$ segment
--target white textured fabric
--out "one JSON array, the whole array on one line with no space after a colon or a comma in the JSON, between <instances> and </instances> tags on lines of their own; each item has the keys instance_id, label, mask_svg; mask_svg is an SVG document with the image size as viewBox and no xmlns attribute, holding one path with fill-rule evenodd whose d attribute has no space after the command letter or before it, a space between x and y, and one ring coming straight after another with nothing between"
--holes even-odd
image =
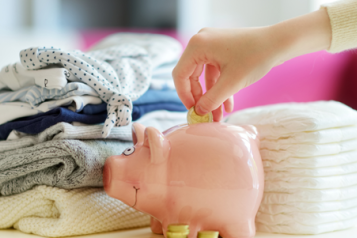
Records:
<instances>
[{"instance_id":1,"label":"white textured fabric","mask_svg":"<svg viewBox=\"0 0 357 238\"><path fill-rule=\"evenodd\" d=\"M0 74L0 89L9 89L13 91L16 91L20 89L35 85L46 88L50 89L54 88L59 89L63 88L67 83L67 75L69 78L69 74L67 70L63 68L57 68L59 67L45 69L35 70L30 71L25 69L20 63L15 63L6 66L1 69Z\"/></svg>"},{"instance_id":2,"label":"white textured fabric","mask_svg":"<svg viewBox=\"0 0 357 238\"><path fill-rule=\"evenodd\" d=\"M292 144L303 143L307 143L322 144L339 142L347 140L356 139L357 137L357 126L349 126L343 127L333 128L315 131L306 131L291 133L287 134L282 137L278 134L265 134L263 139L261 139L261 143L271 142L275 142L281 145Z\"/></svg>"},{"instance_id":3,"label":"white textured fabric","mask_svg":"<svg viewBox=\"0 0 357 238\"><path fill-rule=\"evenodd\" d=\"M335 222L327 223L316 225L304 225L299 222L293 222L289 224L269 225L264 224L256 221L256 227L258 231L273 233L279 233L297 235L295 234L312 235L319 234L329 232L346 229L353 227L357 224L357 219L355 216L354 218L343 220L342 219Z\"/></svg>"},{"instance_id":4,"label":"white textured fabric","mask_svg":"<svg viewBox=\"0 0 357 238\"><path fill-rule=\"evenodd\" d=\"M58 107L63 106L69 106L70 110L75 111L80 111L88 104L99 104L103 102L100 98L92 96L72 96L65 99L47 101L40 104L36 107L24 102L16 102L0 103L0 111L5 113L0 113L0 125L5 123L19 118L24 117L35 115L39 113L46 112Z\"/></svg>"},{"instance_id":5,"label":"white textured fabric","mask_svg":"<svg viewBox=\"0 0 357 238\"><path fill-rule=\"evenodd\" d=\"M259 211L266 214L276 215L277 214L283 214L299 212L307 212L305 211L314 212L326 212L333 211L344 210L357 207L357 197L352 199L342 200L323 202L292 202L288 204L268 204L262 203L260 206Z\"/></svg>"},{"instance_id":6,"label":"white textured fabric","mask_svg":"<svg viewBox=\"0 0 357 238\"><path fill-rule=\"evenodd\" d=\"M288 205L297 202L321 202L341 200L353 199L357 197L357 186L352 186L348 187L331 189L292 189L287 192L282 193L264 192L262 203L269 204L284 204Z\"/></svg>"},{"instance_id":7,"label":"white textured fabric","mask_svg":"<svg viewBox=\"0 0 357 238\"><path fill-rule=\"evenodd\" d=\"M357 207L353 207L348 209L342 210L323 212L303 212L283 213L272 215L261 212L258 212L256 218L256 222L262 223L270 226L281 225L285 224L286 225L297 223L308 226L324 224L325 223L338 222L341 220L357 219Z\"/></svg>"},{"instance_id":8,"label":"white textured fabric","mask_svg":"<svg viewBox=\"0 0 357 238\"><path fill-rule=\"evenodd\" d=\"M343 152L355 150L357 147L357 139L353 140L350 140L337 143L319 144L310 143L308 144L284 144L282 145L276 142L272 142L262 141L260 149L261 157L262 155L263 160L273 160L277 162L293 157L297 158L306 157L318 156L339 154Z\"/></svg>"},{"instance_id":9,"label":"white textured fabric","mask_svg":"<svg viewBox=\"0 0 357 238\"><path fill-rule=\"evenodd\" d=\"M350 186L357 185L357 173L352 173L348 174L333 176L318 177L298 176L288 176L284 177L282 176L277 179L271 180L266 179L264 186L264 192L288 192L292 190L305 189L322 189L337 188L341 188Z\"/></svg>"},{"instance_id":10,"label":"white textured fabric","mask_svg":"<svg viewBox=\"0 0 357 238\"><path fill-rule=\"evenodd\" d=\"M267 180L277 180L282 178L293 177L322 177L329 176L344 175L348 174L357 173L357 154L354 150L354 156L352 157L353 163L340 164L332 166L322 167L318 166L314 167L313 166L309 167L294 167L282 166L276 167L275 164L268 166L264 166L265 178ZM335 163L340 161L336 160L335 159ZM337 156L335 158L339 159Z\"/></svg>"},{"instance_id":11,"label":"white textured fabric","mask_svg":"<svg viewBox=\"0 0 357 238\"><path fill-rule=\"evenodd\" d=\"M31 135L14 131L11 132L7 141L0 141L0 152L8 151L35 145L36 144L51 140L75 139L78 140L101 139L102 125L87 125L75 126L67 123L61 122L45 130L37 135ZM150 126L154 127L160 131L163 131L174 126L185 123L186 121L186 112L155 111L142 116L137 122L147 127ZM132 135L131 126L124 126L126 127L113 128L112 132L106 139L115 139L127 141L132 141Z\"/></svg>"},{"instance_id":12,"label":"white textured fabric","mask_svg":"<svg viewBox=\"0 0 357 238\"><path fill-rule=\"evenodd\" d=\"M128 206L116 199L109 197L102 188L88 188L67 190L45 186L38 186L31 190L20 194L0 198L0 229L14 227L22 232L51 237L71 236L111 231L130 228L141 227L149 225L150 219L148 215L143 214Z\"/></svg>"},{"instance_id":13,"label":"white textured fabric","mask_svg":"<svg viewBox=\"0 0 357 238\"><path fill-rule=\"evenodd\" d=\"M284 103L280 104L263 106L241 110L234 113L225 118L225 122L232 124L242 125L245 124L252 124L257 127L261 137L263 139L269 136L283 137L295 132L318 131L318 130L336 128L348 126L353 126L357 125L357 112L351 108L339 102L333 101L316 101L318 102L302 103Z\"/></svg>"},{"instance_id":14,"label":"white textured fabric","mask_svg":"<svg viewBox=\"0 0 357 238\"><path fill-rule=\"evenodd\" d=\"M282 171L293 168L306 169L306 168L315 169L323 167L333 166L348 165L346 164L357 162L357 152L355 149L354 151L350 151L342 153L332 155L322 156L306 157L302 158L292 157L282 161L278 163L273 160L275 159L269 160L264 160L263 163L264 168L266 169L278 171Z\"/></svg>"}]
</instances>

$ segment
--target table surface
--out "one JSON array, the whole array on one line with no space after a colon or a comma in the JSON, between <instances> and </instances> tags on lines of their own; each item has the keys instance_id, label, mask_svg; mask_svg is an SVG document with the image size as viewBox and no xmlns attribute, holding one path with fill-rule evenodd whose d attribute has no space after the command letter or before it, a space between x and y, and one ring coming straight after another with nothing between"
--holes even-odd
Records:
<instances>
[{"instance_id":1,"label":"table surface","mask_svg":"<svg viewBox=\"0 0 357 238\"><path fill-rule=\"evenodd\" d=\"M104 233L96 234L81 236L74 236L77 238L163 238L163 235L158 235L152 234L150 228L143 228L139 229L136 229ZM273 237L284 238L340 238L357 238L357 225L356 227L346 230L335 232L328 233L317 235L291 235L275 234L258 232L255 237L258 238L269 238ZM23 233L15 230L0 230L0 238L38 238L42 236L31 235Z\"/></svg>"}]
</instances>

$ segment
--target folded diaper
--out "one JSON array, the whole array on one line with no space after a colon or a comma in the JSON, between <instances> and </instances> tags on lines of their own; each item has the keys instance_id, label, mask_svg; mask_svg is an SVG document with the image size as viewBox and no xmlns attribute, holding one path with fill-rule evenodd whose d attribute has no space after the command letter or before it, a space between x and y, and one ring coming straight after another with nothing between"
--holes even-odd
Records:
<instances>
[{"instance_id":1,"label":"folded diaper","mask_svg":"<svg viewBox=\"0 0 357 238\"><path fill-rule=\"evenodd\" d=\"M261 139L261 143L265 141L278 143L280 145L290 144L303 143L310 143L319 144L332 143L339 142L347 140L356 139L357 137L357 126L348 126L336 128L326 129L315 131L311 131L293 132L282 136L278 134L274 134L270 135L266 134L264 136L260 135Z\"/></svg>"},{"instance_id":2,"label":"folded diaper","mask_svg":"<svg viewBox=\"0 0 357 238\"><path fill-rule=\"evenodd\" d=\"M260 134L261 138L277 136L278 138L296 132L313 131L357 125L357 112L349 107L339 102L333 101L316 101L318 102L302 103L284 103L280 104L263 106L241 110L234 113L225 118L225 122L238 125L249 124L256 126Z\"/></svg>"},{"instance_id":3,"label":"folded diaper","mask_svg":"<svg viewBox=\"0 0 357 238\"><path fill-rule=\"evenodd\" d=\"M293 222L289 224L267 225L256 221L256 226L257 230L264 232L275 233L280 233L298 235L296 234L307 235L313 235L340 230L347 229L353 227L357 224L357 218L349 218L351 219L340 220L335 222L327 223L316 225L305 225L298 222Z\"/></svg>"},{"instance_id":4,"label":"folded diaper","mask_svg":"<svg viewBox=\"0 0 357 238\"><path fill-rule=\"evenodd\" d=\"M287 192L264 192L262 203L267 204L283 204L288 205L295 202L321 202L341 200L353 199L357 197L357 187L355 184L354 186L338 188L326 189L291 189Z\"/></svg>"},{"instance_id":5,"label":"folded diaper","mask_svg":"<svg viewBox=\"0 0 357 238\"><path fill-rule=\"evenodd\" d=\"M258 212L256 218L256 222L271 226L288 224L296 223L309 226L314 225L318 225L327 223L338 222L342 220L357 219L357 207L354 207L343 210L339 210L324 212L313 212L305 211L307 212L302 212L282 213L273 215L261 212Z\"/></svg>"},{"instance_id":6,"label":"folded diaper","mask_svg":"<svg viewBox=\"0 0 357 238\"><path fill-rule=\"evenodd\" d=\"M297 158L306 157L320 156L325 155L332 155L337 154L348 151L356 150L357 146L357 139L352 140L344 141L338 143L318 144L312 144L314 143L306 144L287 144L279 145L279 143L264 141L261 142L260 148L260 152L263 160L272 160L278 162L293 157Z\"/></svg>"},{"instance_id":7,"label":"folded diaper","mask_svg":"<svg viewBox=\"0 0 357 238\"><path fill-rule=\"evenodd\" d=\"M352 199L342 200L331 201L323 202L291 202L288 204L268 204L262 203L259 208L259 211L263 213L272 215L281 214L295 213L300 212L309 212L314 213L334 211L344 210L353 208L357 208L357 197Z\"/></svg>"},{"instance_id":8,"label":"folded diaper","mask_svg":"<svg viewBox=\"0 0 357 238\"><path fill-rule=\"evenodd\" d=\"M53 237L72 236L104 232L147 226L150 224L150 216L139 212L116 199L110 197L104 192L103 188L87 188L67 190L45 186L38 186L31 190L20 194L6 197L0 197L0 229L4 229L13 227L23 232L49 237Z\"/></svg>"},{"instance_id":9,"label":"folded diaper","mask_svg":"<svg viewBox=\"0 0 357 238\"><path fill-rule=\"evenodd\" d=\"M352 173L350 174L331 176L319 177L291 176L281 177L275 180L265 180L264 189L265 192L288 192L292 190L303 189L317 189L340 188L347 187L357 185L357 173Z\"/></svg>"},{"instance_id":10,"label":"folded diaper","mask_svg":"<svg viewBox=\"0 0 357 238\"><path fill-rule=\"evenodd\" d=\"M307 157L300 157L302 158L295 157L291 157L284 160L278 162L273 160L264 160L263 163L265 170L269 169L270 170L278 170L276 171L284 170L292 168L299 168L303 169L307 168L314 169L323 167L344 165L351 163L357 162L357 150L349 151L337 154L321 156Z\"/></svg>"},{"instance_id":11,"label":"folded diaper","mask_svg":"<svg viewBox=\"0 0 357 238\"><path fill-rule=\"evenodd\" d=\"M353 163L338 165L325 167L305 168L307 167L295 168L283 167L275 168L275 166L265 167L264 170L266 180L278 180L293 177L319 177L330 176L343 175L348 174L357 173L357 162ZM356 151L353 152L357 154ZM357 158L354 159L357 160Z\"/></svg>"},{"instance_id":12,"label":"folded diaper","mask_svg":"<svg viewBox=\"0 0 357 238\"><path fill-rule=\"evenodd\" d=\"M116 140L54 140L38 144L33 146L0 153L0 195L10 195L20 193L28 190L37 185L46 185L69 189L84 187L98 187L103 186L102 177L102 171L104 163L107 157L120 154L128 147L132 145L132 142L124 142Z\"/></svg>"}]
</instances>

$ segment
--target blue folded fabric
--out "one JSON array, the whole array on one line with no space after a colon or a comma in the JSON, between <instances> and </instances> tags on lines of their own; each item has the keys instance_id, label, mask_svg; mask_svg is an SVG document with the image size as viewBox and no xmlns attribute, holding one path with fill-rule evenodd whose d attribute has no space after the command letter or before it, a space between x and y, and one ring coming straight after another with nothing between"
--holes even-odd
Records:
<instances>
[{"instance_id":1,"label":"blue folded fabric","mask_svg":"<svg viewBox=\"0 0 357 238\"><path fill-rule=\"evenodd\" d=\"M133 107L132 114L132 118L133 120L137 120L141 117L147 113L158 110L178 111L179 112L184 111L188 111L187 110L180 100L180 103L156 103L140 105L134 105ZM103 104L94 105L90 104L83 107L82 113L89 114L94 114L107 112L107 107L106 103L101 103Z\"/></svg>"},{"instance_id":2,"label":"blue folded fabric","mask_svg":"<svg viewBox=\"0 0 357 238\"><path fill-rule=\"evenodd\" d=\"M103 103L96 105L89 104L84 107L81 113L75 112L63 107L59 107L44 113L42 113L32 116L19 119L0 125L0 140L6 140L11 131L14 130L30 134L37 134L54 125L60 122L65 122L69 123L74 122L80 122L86 124L96 124L103 123L107 117L107 103ZM140 105L134 105L132 113L132 119L135 121L147 113L158 110L179 111L185 111L187 110L181 102L179 103L156 103Z\"/></svg>"},{"instance_id":3,"label":"blue folded fabric","mask_svg":"<svg viewBox=\"0 0 357 238\"><path fill-rule=\"evenodd\" d=\"M176 91L177 90L153 90L149 89L138 99L135 101L133 101L133 105L140 105L158 103L176 103L180 104L182 103Z\"/></svg>"},{"instance_id":4,"label":"blue folded fabric","mask_svg":"<svg viewBox=\"0 0 357 238\"><path fill-rule=\"evenodd\" d=\"M10 122L0 125L0 140L5 140L11 132L12 130L16 130L22 132L30 134L37 134L50 127L60 122L65 122L69 123L74 122L79 122L87 124L94 124L103 123L107 116L106 112L93 115L82 114L74 112L66 108L59 107L54 109L47 112L28 117L26 117Z\"/></svg>"},{"instance_id":5,"label":"blue folded fabric","mask_svg":"<svg viewBox=\"0 0 357 238\"><path fill-rule=\"evenodd\" d=\"M133 121L137 120L144 115L150 112L158 110L163 110L180 112L187 111L186 107L181 103L154 103L152 104L138 105L133 107L132 115L132 119Z\"/></svg>"}]
</instances>

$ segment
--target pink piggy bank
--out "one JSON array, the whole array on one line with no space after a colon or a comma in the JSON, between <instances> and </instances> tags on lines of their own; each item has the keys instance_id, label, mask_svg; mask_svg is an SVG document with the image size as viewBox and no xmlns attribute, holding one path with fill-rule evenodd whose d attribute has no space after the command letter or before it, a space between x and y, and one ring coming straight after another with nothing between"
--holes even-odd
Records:
<instances>
[{"instance_id":1,"label":"pink piggy bank","mask_svg":"<svg viewBox=\"0 0 357 238\"><path fill-rule=\"evenodd\" d=\"M196 238L199 231L218 231L223 238L238 238L255 237L255 217L262 198L264 182L263 168L259 150L259 141L255 127L251 126L242 127L221 123L203 123L191 125L182 125L171 128L162 133L152 127L146 128L138 123L133 125L133 138L134 146L126 149L122 155L108 157L105 163L103 179L105 190L109 196L116 198L140 211L152 215L151 228L154 233L164 234L166 238L168 224L189 224L189 238Z\"/></svg>"}]
</instances>

